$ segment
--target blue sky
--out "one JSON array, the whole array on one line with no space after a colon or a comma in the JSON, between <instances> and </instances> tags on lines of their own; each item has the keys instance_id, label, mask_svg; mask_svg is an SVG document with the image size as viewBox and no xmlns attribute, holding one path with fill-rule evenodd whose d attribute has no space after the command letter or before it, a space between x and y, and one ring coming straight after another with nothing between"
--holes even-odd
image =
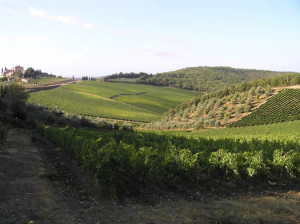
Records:
<instances>
[{"instance_id":1,"label":"blue sky","mask_svg":"<svg viewBox=\"0 0 300 224\"><path fill-rule=\"evenodd\" d=\"M155 73L196 66L228 66L240 68L251 68L282 71L295 71L300 72L300 0L238 0L217 0L205 1L197 0L113 0L107 1L97 0L54 0L50 1L42 0L0 0L0 67L12 67L18 64L63 76L102 76L117 72L143 72Z\"/></svg>"}]
</instances>

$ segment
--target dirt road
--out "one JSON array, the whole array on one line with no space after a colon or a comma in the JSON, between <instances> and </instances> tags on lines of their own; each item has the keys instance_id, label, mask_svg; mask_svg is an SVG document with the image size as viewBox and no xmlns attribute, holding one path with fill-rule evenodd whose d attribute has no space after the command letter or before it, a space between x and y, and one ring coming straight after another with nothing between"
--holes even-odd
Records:
<instances>
[{"instance_id":1,"label":"dirt road","mask_svg":"<svg viewBox=\"0 0 300 224\"><path fill-rule=\"evenodd\" d=\"M8 133L4 149L0 153L0 224L32 223L37 224L54 224L85 223L89 224L116 223L138 223L154 224L179 223L299 223L300 217L299 209L300 205L300 195L299 190L279 189L256 190L252 193L238 193L230 188L212 187L208 185L211 190L207 190L206 183L202 183L203 187L195 189L186 189L180 192L147 191L146 189L136 193L138 196L124 198L118 202L105 198L100 192L98 187L88 176L84 171L77 167L76 163L63 151L53 145L43 138L34 144L31 140L35 140L31 132L23 129L11 129Z\"/></svg>"},{"instance_id":2,"label":"dirt road","mask_svg":"<svg viewBox=\"0 0 300 224\"><path fill-rule=\"evenodd\" d=\"M0 153L0 162L1 166L0 175L1 180L0 185L0 223L28 223L34 220L39 220L39 223L67 223L72 218L64 210L65 205L56 194L52 186L47 179L42 178L45 174L45 165L37 149L32 143L27 131L20 129L12 129L8 134L4 151Z\"/></svg>"}]
</instances>

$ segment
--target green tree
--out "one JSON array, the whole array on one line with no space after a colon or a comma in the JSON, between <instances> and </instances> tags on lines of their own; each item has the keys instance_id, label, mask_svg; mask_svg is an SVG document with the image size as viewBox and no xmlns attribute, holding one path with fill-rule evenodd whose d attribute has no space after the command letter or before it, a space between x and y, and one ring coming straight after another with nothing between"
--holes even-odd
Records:
<instances>
[{"instance_id":1,"label":"green tree","mask_svg":"<svg viewBox=\"0 0 300 224\"><path fill-rule=\"evenodd\" d=\"M36 79L37 77L38 72L37 74L36 72L32 67L28 67L30 68L27 68L24 74L24 78L32 78Z\"/></svg>"}]
</instances>

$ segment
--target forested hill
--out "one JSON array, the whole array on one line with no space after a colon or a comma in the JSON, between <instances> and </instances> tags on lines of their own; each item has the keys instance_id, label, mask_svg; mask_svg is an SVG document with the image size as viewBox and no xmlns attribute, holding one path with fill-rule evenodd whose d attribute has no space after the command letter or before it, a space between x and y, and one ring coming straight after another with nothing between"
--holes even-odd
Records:
<instances>
[{"instance_id":1,"label":"forested hill","mask_svg":"<svg viewBox=\"0 0 300 224\"><path fill-rule=\"evenodd\" d=\"M162 86L168 86L178 88L193 90L198 90L202 92L210 92L228 87L232 85L237 83L250 81L255 79L259 79L269 77L273 77L279 75L287 74L291 74L291 72L279 72L263 70L245 69L239 69L228 67L191 67L170 72L162 73L155 75L144 73L124 73L114 74L110 76L105 77L104 81L126 82L130 82L153 85Z\"/></svg>"}]
</instances>

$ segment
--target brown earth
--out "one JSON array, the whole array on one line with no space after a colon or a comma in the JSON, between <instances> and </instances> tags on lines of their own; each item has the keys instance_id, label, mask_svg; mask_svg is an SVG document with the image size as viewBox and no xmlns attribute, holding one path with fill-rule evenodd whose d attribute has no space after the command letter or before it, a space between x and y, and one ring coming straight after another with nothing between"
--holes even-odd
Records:
<instances>
[{"instance_id":1,"label":"brown earth","mask_svg":"<svg viewBox=\"0 0 300 224\"><path fill-rule=\"evenodd\" d=\"M195 186L179 186L175 189L160 189L153 187L136 186L136 195L122 197L117 201L109 199L101 193L99 186L63 151L43 138L37 133L22 129L10 129L7 135L4 148L0 153L0 223L33 223L37 224L80 223L145 223L149 224L172 223L300 223L300 194L298 181L290 185L271 183L267 185L254 184L248 186L242 183L238 188L229 183L204 181Z\"/></svg>"}]
</instances>

